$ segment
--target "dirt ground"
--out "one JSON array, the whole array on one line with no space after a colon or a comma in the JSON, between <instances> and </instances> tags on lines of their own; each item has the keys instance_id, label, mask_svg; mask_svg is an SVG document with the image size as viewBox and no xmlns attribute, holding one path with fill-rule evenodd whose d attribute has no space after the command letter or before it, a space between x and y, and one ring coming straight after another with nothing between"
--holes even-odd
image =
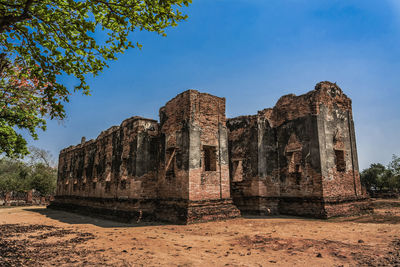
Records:
<instances>
[{"instance_id":1,"label":"dirt ground","mask_svg":"<svg viewBox=\"0 0 400 267\"><path fill-rule=\"evenodd\" d=\"M192 225L170 225L141 223L134 225L113 222L60 211L50 210L43 207L26 207L0 208L0 266L184 266L400 266L400 200L374 200L375 213L370 215L322 220L283 216L275 217L248 217L220 222L203 223Z\"/></svg>"}]
</instances>

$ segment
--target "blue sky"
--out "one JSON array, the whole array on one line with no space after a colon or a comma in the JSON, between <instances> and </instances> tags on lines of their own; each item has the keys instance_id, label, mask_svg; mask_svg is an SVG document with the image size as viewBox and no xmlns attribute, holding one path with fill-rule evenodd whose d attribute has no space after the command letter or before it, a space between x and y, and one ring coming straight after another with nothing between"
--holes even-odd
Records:
<instances>
[{"instance_id":1,"label":"blue sky","mask_svg":"<svg viewBox=\"0 0 400 267\"><path fill-rule=\"evenodd\" d=\"M137 32L132 35L132 40L141 42L143 50L132 49L119 56L119 60L110 63L110 67L97 77L88 79L93 96L84 96L78 93L73 95L70 103L66 104L67 118L64 122L50 121L46 132L40 132L38 141L29 140L30 144L49 150L56 158L62 148L79 143L83 135L88 139L97 137L100 132L114 125L119 125L124 119L136 115L158 119L158 109L177 94L187 89L195 89L227 98L227 117L252 114L262 109L274 106L279 97L289 93L302 94L312 90L317 82L327 80L337 83L353 101L353 113L355 122L360 168L366 168L371 162L389 163L392 154L400 155L400 0L193 0L193 4L185 10L189 16L188 20L167 31L168 35L165 39L153 33ZM63 78L72 89L74 79Z\"/></svg>"}]
</instances>

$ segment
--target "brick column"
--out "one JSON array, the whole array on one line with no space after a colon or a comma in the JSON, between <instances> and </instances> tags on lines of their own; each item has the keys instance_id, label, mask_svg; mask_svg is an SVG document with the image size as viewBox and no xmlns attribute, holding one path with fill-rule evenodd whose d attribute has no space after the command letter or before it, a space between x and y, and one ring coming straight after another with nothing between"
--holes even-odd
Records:
<instances>
[{"instance_id":1,"label":"brick column","mask_svg":"<svg viewBox=\"0 0 400 267\"><path fill-rule=\"evenodd\" d=\"M28 190L30 191L26 192L26 204L31 204L33 203L32 196L32 190Z\"/></svg>"},{"instance_id":2,"label":"brick column","mask_svg":"<svg viewBox=\"0 0 400 267\"><path fill-rule=\"evenodd\" d=\"M11 192L7 192L5 195L5 206L9 206L12 204L10 203L11 197Z\"/></svg>"}]
</instances>

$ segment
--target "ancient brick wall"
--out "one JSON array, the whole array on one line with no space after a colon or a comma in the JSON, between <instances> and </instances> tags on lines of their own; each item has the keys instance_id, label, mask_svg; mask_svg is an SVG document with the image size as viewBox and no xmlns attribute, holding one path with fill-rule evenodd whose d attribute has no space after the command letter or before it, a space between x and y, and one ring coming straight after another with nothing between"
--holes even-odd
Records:
<instances>
[{"instance_id":1,"label":"ancient brick wall","mask_svg":"<svg viewBox=\"0 0 400 267\"><path fill-rule=\"evenodd\" d=\"M232 197L235 203L241 211L252 213L257 213L260 208L260 197L274 196L274 185L273 183L269 183L268 186L269 190L265 190L265 184L268 184L267 179L260 179L259 174L259 162L258 151L259 147L258 130L258 125L257 116L242 116L227 120L227 126L229 130L229 151L230 165L231 187ZM279 187L275 188L279 192Z\"/></svg>"},{"instance_id":2,"label":"ancient brick wall","mask_svg":"<svg viewBox=\"0 0 400 267\"><path fill-rule=\"evenodd\" d=\"M321 156L324 196L337 198L356 197L362 195L362 189L360 184L356 146L354 130L354 126L351 109L351 101L339 90L335 87L327 87L328 85L322 85L326 88L319 89L326 100L320 104L318 122L321 151ZM338 103L346 103L346 105L338 105Z\"/></svg>"},{"instance_id":3,"label":"ancient brick wall","mask_svg":"<svg viewBox=\"0 0 400 267\"><path fill-rule=\"evenodd\" d=\"M45 205L49 204L50 201L53 200L53 196L42 196L39 191L32 190L28 190L30 191L22 192L18 192L12 191L10 192L0 191L0 206L18 206L39 205Z\"/></svg>"},{"instance_id":4,"label":"ancient brick wall","mask_svg":"<svg viewBox=\"0 0 400 267\"><path fill-rule=\"evenodd\" d=\"M311 197L322 196L322 186L320 170L320 163L318 142L317 123L315 115L311 114L312 105L307 98L303 96L297 97L292 94L281 98L273 109L266 109L253 116L244 116L228 120L231 163L231 178L234 203L251 213L270 214L279 213L283 207L278 205L280 199L285 198ZM245 155L242 162L243 181L237 181L235 169L235 158L244 157L240 155Z\"/></svg>"},{"instance_id":5,"label":"ancient brick wall","mask_svg":"<svg viewBox=\"0 0 400 267\"><path fill-rule=\"evenodd\" d=\"M165 144L163 150L165 155L161 162L159 176L159 194L163 208L157 214L166 213L163 217L170 215L180 217L183 209L187 208L186 220L189 222L201 220L212 220L221 217L234 217L240 214L232 204L230 198L229 170L227 134L225 114L225 99L191 90L177 96L160 109L160 127L162 139Z\"/></svg>"},{"instance_id":6,"label":"ancient brick wall","mask_svg":"<svg viewBox=\"0 0 400 267\"><path fill-rule=\"evenodd\" d=\"M351 101L335 83L323 82L316 85L315 90L299 96L290 95L282 96L274 107L260 111L255 115L226 119L225 112L225 99L193 90L185 91L169 101L160 110L160 122L138 117L133 117L103 132L95 139L61 150L59 160L57 195L51 206L55 207L80 210L114 217L139 220L145 218L185 223L223 219L239 216L239 211L262 215L278 213L324 217L356 213L369 209L360 184Z\"/></svg>"},{"instance_id":7,"label":"ancient brick wall","mask_svg":"<svg viewBox=\"0 0 400 267\"><path fill-rule=\"evenodd\" d=\"M230 198L229 171L228 148L228 140L225 113L225 98L220 98L207 94L195 92L191 94L191 112L192 116L190 124L191 126L190 145L190 181L189 194L191 200L218 199Z\"/></svg>"},{"instance_id":8,"label":"ancient brick wall","mask_svg":"<svg viewBox=\"0 0 400 267\"><path fill-rule=\"evenodd\" d=\"M301 197L322 196L320 168L320 160L318 140L317 121L316 116L313 112L314 104L312 94L300 95L302 96L289 95L282 97L271 111L266 114L270 115L268 120L275 130L276 146L276 162L272 163L271 169L278 173L280 184L280 195L283 197ZM265 144L270 147L272 144ZM272 162L275 159L271 157Z\"/></svg>"},{"instance_id":9,"label":"ancient brick wall","mask_svg":"<svg viewBox=\"0 0 400 267\"><path fill-rule=\"evenodd\" d=\"M165 156L160 171L160 197L176 197L193 200L217 199L230 197L227 133L225 114L225 99L198 92L193 90L189 90L177 96L160 109L161 133L165 141ZM166 170L166 175L162 174L162 170Z\"/></svg>"},{"instance_id":10,"label":"ancient brick wall","mask_svg":"<svg viewBox=\"0 0 400 267\"><path fill-rule=\"evenodd\" d=\"M323 217L335 213L334 208L337 203L362 199L362 195L358 170L354 128L354 123L352 119L351 101L335 83L324 82L317 84L314 90L300 96L288 95L281 97L273 108L266 109L258 112L257 116L244 116L228 120L230 152L231 180L234 203L240 207L242 211L261 214L282 213ZM235 161L240 158L243 153L247 157L240 163L242 181L238 180ZM256 143L258 149L253 149Z\"/></svg>"},{"instance_id":11,"label":"ancient brick wall","mask_svg":"<svg viewBox=\"0 0 400 267\"><path fill-rule=\"evenodd\" d=\"M51 206L61 208L75 209L127 219L140 219L144 216L150 218L183 223L221 219L239 216L239 211L232 203L230 196L228 147L225 111L225 99L191 90L189 90L176 96L160 109L160 124L152 120L136 117L124 121L120 126L111 128L101 133L97 139L64 149L60 152L57 194L56 199Z\"/></svg>"},{"instance_id":12,"label":"ancient brick wall","mask_svg":"<svg viewBox=\"0 0 400 267\"><path fill-rule=\"evenodd\" d=\"M132 211L143 205L139 201L157 198L155 189L157 180L156 174L158 162L159 139L158 134L158 125L156 121L135 117L124 121L120 126L115 126L101 133L95 140L91 140L62 150L59 157L59 164L57 190L57 201L84 206L89 206L101 209L107 208L114 209L116 204L104 199L118 199L122 201L116 205ZM154 207L148 206L141 209L148 209L150 213ZM129 204L123 204L123 200L131 200ZM135 206L130 203L135 202Z\"/></svg>"},{"instance_id":13,"label":"ancient brick wall","mask_svg":"<svg viewBox=\"0 0 400 267\"><path fill-rule=\"evenodd\" d=\"M158 180L159 196L161 198L184 199L188 200L189 196L189 185L188 181L189 171L189 136L190 132L189 128L190 110L190 99L188 94L184 92L167 102L165 106L160 109L160 122L161 144L162 145Z\"/></svg>"}]
</instances>

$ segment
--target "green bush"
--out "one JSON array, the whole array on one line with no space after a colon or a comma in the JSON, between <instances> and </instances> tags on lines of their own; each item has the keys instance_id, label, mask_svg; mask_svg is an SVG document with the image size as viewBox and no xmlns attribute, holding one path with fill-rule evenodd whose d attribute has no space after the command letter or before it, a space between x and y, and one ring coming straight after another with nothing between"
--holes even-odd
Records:
<instances>
[{"instance_id":1,"label":"green bush","mask_svg":"<svg viewBox=\"0 0 400 267\"><path fill-rule=\"evenodd\" d=\"M20 161L12 159L6 158L0 158L0 191L9 192L11 191L22 192L30 189L29 182L30 168L24 163Z\"/></svg>"},{"instance_id":2,"label":"green bush","mask_svg":"<svg viewBox=\"0 0 400 267\"><path fill-rule=\"evenodd\" d=\"M369 192L374 191L383 191L400 192L400 158L393 154L392 160L387 166L381 165L383 164L377 163L371 164L369 168L365 169L361 172L361 181L366 187Z\"/></svg>"},{"instance_id":3,"label":"green bush","mask_svg":"<svg viewBox=\"0 0 400 267\"><path fill-rule=\"evenodd\" d=\"M56 186L57 172L55 169L51 168L39 163L39 164L34 165L32 168L32 172L29 179L30 180L29 185L30 188L40 192L42 194L41 195L45 196L50 195L55 193Z\"/></svg>"},{"instance_id":4,"label":"green bush","mask_svg":"<svg viewBox=\"0 0 400 267\"><path fill-rule=\"evenodd\" d=\"M57 176L57 172L56 168L50 166L48 162L51 162L51 155L48 153L41 153L41 157L35 156L35 159L31 159L30 163L27 163L21 160L4 157L0 158L0 192L24 192L32 189L38 191L43 196L51 195L55 193ZM46 151L35 148L36 151L41 151L46 152ZM43 155L47 155L45 159L43 159Z\"/></svg>"}]
</instances>

